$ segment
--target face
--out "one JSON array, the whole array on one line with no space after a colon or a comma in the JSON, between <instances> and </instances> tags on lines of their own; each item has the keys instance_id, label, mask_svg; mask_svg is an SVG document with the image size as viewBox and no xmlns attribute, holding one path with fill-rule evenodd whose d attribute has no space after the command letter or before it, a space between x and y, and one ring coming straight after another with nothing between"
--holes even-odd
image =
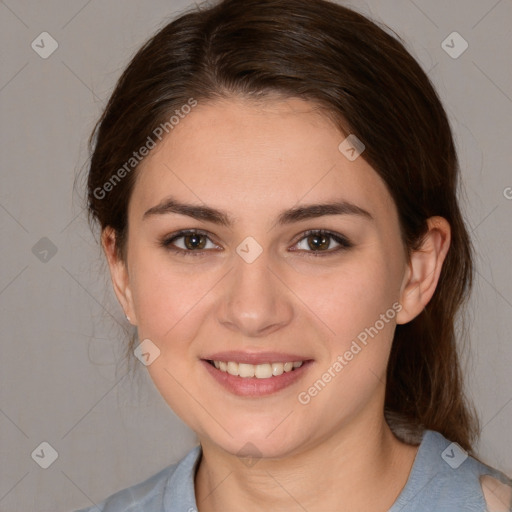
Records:
<instances>
[{"instance_id":1,"label":"face","mask_svg":"<svg viewBox=\"0 0 512 512\"><path fill-rule=\"evenodd\" d=\"M345 138L325 116L311 104L299 99L275 99L257 104L250 100L234 99L200 104L176 126L167 138L142 162L129 205L127 255L118 296L138 331L140 340L149 339L150 352L160 355L147 367L156 386L171 408L206 442L234 454L252 450L269 457L285 456L312 446L346 427L381 417L384 399L385 371L395 325L404 320L399 312L408 273L396 208L383 181L361 156L351 161L337 148Z\"/></svg>"}]
</instances>

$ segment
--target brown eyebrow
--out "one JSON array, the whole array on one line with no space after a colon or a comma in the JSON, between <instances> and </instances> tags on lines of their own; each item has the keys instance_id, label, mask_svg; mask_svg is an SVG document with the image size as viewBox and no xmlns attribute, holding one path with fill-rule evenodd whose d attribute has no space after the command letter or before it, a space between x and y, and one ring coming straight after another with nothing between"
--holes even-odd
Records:
<instances>
[{"instance_id":1,"label":"brown eyebrow","mask_svg":"<svg viewBox=\"0 0 512 512\"><path fill-rule=\"evenodd\" d=\"M303 220L329 215L358 215L373 221L373 216L366 210L354 204L347 201L336 202L306 205L295 207L281 212L277 218L276 225L282 225L289 224ZM147 210L143 216L143 220L154 215L162 215L172 213L188 216L198 220L206 221L232 228L234 224L234 218L230 216L227 212L206 206L182 203L171 197L170 196L157 205Z\"/></svg>"}]
</instances>

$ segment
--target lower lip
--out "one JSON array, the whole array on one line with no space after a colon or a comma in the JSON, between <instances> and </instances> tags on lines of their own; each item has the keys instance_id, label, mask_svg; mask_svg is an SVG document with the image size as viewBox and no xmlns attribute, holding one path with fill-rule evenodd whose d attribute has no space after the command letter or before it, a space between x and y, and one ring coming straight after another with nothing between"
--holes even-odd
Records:
<instances>
[{"instance_id":1,"label":"lower lip","mask_svg":"<svg viewBox=\"0 0 512 512\"><path fill-rule=\"evenodd\" d=\"M256 397L269 395L277 392L291 385L303 376L308 367L312 361L310 360L306 361L299 367L289 372L285 372L280 375L262 379L254 377L250 378L245 378L231 375L216 368L204 359L200 361L213 378L229 391L234 394L239 396Z\"/></svg>"}]
</instances>

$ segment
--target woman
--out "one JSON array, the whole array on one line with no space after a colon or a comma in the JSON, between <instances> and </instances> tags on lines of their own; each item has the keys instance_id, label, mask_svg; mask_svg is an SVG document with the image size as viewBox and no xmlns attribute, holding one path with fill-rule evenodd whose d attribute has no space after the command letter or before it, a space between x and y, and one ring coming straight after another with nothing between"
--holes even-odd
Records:
<instances>
[{"instance_id":1,"label":"woman","mask_svg":"<svg viewBox=\"0 0 512 512\"><path fill-rule=\"evenodd\" d=\"M362 15L323 0L226 0L212 7L187 13L161 29L137 54L123 74L93 134L88 186L90 216L98 223L116 294L141 343L133 348L167 403L197 434L200 443L185 458L142 483L119 492L89 510L200 511L403 511L508 510L512 499L512 480L477 459L472 449L478 430L475 416L464 396L456 346L455 319L470 291L473 267L471 245L457 202L458 162L447 116L427 76L399 41Z\"/></svg>"}]
</instances>

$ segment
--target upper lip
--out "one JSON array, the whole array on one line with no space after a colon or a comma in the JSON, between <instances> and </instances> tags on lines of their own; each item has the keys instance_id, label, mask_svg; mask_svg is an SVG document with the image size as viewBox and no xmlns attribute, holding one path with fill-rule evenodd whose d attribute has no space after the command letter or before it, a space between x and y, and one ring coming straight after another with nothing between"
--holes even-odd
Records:
<instances>
[{"instance_id":1,"label":"upper lip","mask_svg":"<svg viewBox=\"0 0 512 512\"><path fill-rule=\"evenodd\" d=\"M256 352L232 351L227 351L211 354L203 358L206 360L230 362L229 361L256 365L266 363L274 363L279 362L284 363L289 362L306 361L310 359L301 355L288 353L276 352Z\"/></svg>"}]
</instances>

